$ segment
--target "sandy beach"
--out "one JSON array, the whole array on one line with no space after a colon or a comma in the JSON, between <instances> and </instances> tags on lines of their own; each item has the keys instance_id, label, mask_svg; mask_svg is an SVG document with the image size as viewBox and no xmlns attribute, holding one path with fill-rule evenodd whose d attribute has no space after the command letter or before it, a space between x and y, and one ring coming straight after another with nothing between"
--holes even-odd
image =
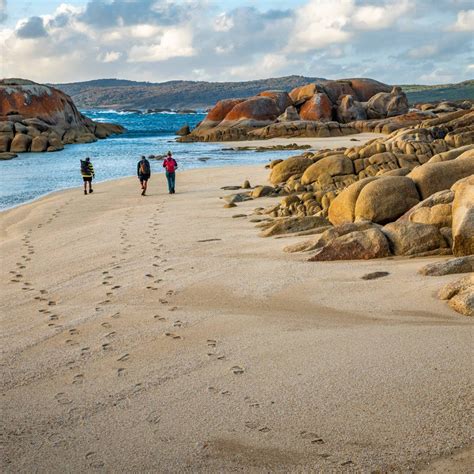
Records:
<instances>
[{"instance_id":1,"label":"sandy beach","mask_svg":"<svg viewBox=\"0 0 474 474\"><path fill-rule=\"evenodd\" d=\"M311 146L310 150L318 150L326 148L334 149L332 148L358 146L372 139L385 136L383 134L375 133L360 133L360 134L321 138L315 137L281 137L262 140L227 141L222 143L224 147L256 147L254 148L262 147L283 146L295 143L298 145L309 145Z\"/></svg>"},{"instance_id":2,"label":"sandy beach","mask_svg":"<svg viewBox=\"0 0 474 474\"><path fill-rule=\"evenodd\" d=\"M2 415L2 472L382 472L418 470L429 472L468 472L472 456L472 320L456 313L435 297L436 290L458 276L422 277L416 270L438 258L309 263L305 254L286 254L282 248L303 238L262 239L248 217L232 218L237 214L249 215L255 207L272 203L269 197L224 210L221 186L239 184L248 178L252 184L265 184L268 172L261 165L186 171L178 175L176 196L166 194L164 176L152 176L149 195L141 198L135 177L96 185L94 195L84 196L80 188L53 194L29 204L1 213ZM389 276L371 282L360 279L366 272L389 271Z\"/></svg>"}]
</instances>

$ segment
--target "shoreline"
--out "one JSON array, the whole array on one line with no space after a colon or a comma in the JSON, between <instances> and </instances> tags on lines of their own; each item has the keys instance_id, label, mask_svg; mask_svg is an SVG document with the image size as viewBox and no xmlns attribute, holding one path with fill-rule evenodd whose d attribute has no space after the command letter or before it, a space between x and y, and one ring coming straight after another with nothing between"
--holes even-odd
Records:
<instances>
[{"instance_id":1,"label":"shoreline","mask_svg":"<svg viewBox=\"0 0 474 474\"><path fill-rule=\"evenodd\" d=\"M217 147L224 148L234 146L254 146L253 143L258 143L258 146L272 146L275 144L286 144L296 142L306 143L311 144L313 148L319 146L319 144L334 147L338 144L339 139L347 139L347 146L350 142L349 138L354 136L348 136L342 137L313 138L303 139L298 138L292 139L280 139L260 140L256 142L252 141L232 142L211 142ZM39 199L61 191L78 188L82 186L79 177L77 186L75 185L48 192L27 201L0 209L0 214L10 209L13 209L26 204L34 202ZM230 167L249 166L261 166L261 164L249 165L244 162L240 163L232 163L222 166L207 166L204 168L190 168L193 169L210 169ZM375 138L381 134L372 134L358 134L363 135L358 145L372 138ZM98 181L96 183L104 183L116 180L124 179L135 176L132 175L115 178L111 178ZM288 150L288 154L299 154L308 150ZM239 151L235 151L238 157ZM210 143L202 143L207 145Z\"/></svg>"},{"instance_id":2,"label":"shoreline","mask_svg":"<svg viewBox=\"0 0 474 474\"><path fill-rule=\"evenodd\" d=\"M305 254L286 254L281 248L304 238L263 239L250 221L255 202L243 202L233 209L223 209L221 186L241 184L246 178L254 185L265 183L269 171L259 165L186 170L178 176L176 195L168 196L164 182L150 181L150 196L141 197L134 177L104 182L91 197L72 190L62 191L0 214L2 233L1 303L3 359L1 384L5 434L4 471L36 469L55 473L66 470L157 471L188 470L201 471L373 471L395 466L399 470L416 469L450 456L449 452L470 444L469 409L473 383L470 363L472 320L457 314L433 296L437 289L458 276L422 277L416 270L440 257L309 263ZM389 271L388 277L370 281L361 280L363 274L380 270ZM257 205L271 204L277 198L261 198ZM459 466L469 466L463 455Z\"/></svg>"}]
</instances>

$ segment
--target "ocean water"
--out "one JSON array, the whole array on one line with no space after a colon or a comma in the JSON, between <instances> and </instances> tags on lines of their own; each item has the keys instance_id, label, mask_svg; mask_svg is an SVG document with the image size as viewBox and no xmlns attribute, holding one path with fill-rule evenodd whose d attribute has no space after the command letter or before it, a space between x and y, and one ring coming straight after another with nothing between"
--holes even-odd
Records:
<instances>
[{"instance_id":1,"label":"ocean water","mask_svg":"<svg viewBox=\"0 0 474 474\"><path fill-rule=\"evenodd\" d=\"M171 113L141 114L115 111L81 110L86 115L96 121L119 123L127 128L126 133L88 144L66 145L64 150L52 153L24 153L12 160L0 162L0 210L16 206L57 190L82 186L82 179L80 173L80 160L89 155L94 165L97 182L136 175L136 163L141 155L163 155L170 149L179 164L179 170L210 167L265 163L277 157L284 158L296 153L291 151L281 151L261 152L224 150L226 143L175 143L175 131L187 122L192 128L204 118L205 114L175 114ZM162 172L162 162L151 160L152 173ZM204 162L199 158L210 158Z\"/></svg>"}]
</instances>

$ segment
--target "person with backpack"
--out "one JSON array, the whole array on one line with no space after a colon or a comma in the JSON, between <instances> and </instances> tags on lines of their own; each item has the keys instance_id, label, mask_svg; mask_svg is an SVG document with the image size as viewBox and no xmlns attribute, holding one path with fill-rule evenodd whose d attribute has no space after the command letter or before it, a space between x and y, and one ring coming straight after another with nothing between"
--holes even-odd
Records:
<instances>
[{"instance_id":1,"label":"person with backpack","mask_svg":"<svg viewBox=\"0 0 474 474\"><path fill-rule=\"evenodd\" d=\"M147 188L147 183L150 178L151 174L151 169L149 161L143 155L140 160L137 164L137 173L141 186L142 191L141 196L145 196Z\"/></svg>"},{"instance_id":2,"label":"person with backpack","mask_svg":"<svg viewBox=\"0 0 474 474\"><path fill-rule=\"evenodd\" d=\"M163 162L163 166L166 171L166 176L168 184L169 194L175 194L175 172L178 165L176 161L172 156L171 151L168 151L166 159Z\"/></svg>"},{"instance_id":3,"label":"person with backpack","mask_svg":"<svg viewBox=\"0 0 474 474\"><path fill-rule=\"evenodd\" d=\"M89 188L89 193L93 193L92 184L92 180L95 176L94 168L91 162L89 156L84 160L80 160L81 168L81 174L83 178L84 186L84 194L86 195L88 194L87 187Z\"/></svg>"}]
</instances>

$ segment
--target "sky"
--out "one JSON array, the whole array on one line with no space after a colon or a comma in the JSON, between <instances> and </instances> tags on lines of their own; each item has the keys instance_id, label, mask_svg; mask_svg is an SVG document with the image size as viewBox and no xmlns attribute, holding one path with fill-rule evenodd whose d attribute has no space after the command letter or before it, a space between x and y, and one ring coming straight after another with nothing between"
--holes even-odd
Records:
<instances>
[{"instance_id":1,"label":"sky","mask_svg":"<svg viewBox=\"0 0 474 474\"><path fill-rule=\"evenodd\" d=\"M357 77L369 77L391 84L434 84L461 81L474 78L474 0L225 0L0 0L0 77L23 77L39 82L73 82L104 78L116 78L156 82L178 79L212 81L238 81L295 75L335 79Z\"/></svg>"}]
</instances>

